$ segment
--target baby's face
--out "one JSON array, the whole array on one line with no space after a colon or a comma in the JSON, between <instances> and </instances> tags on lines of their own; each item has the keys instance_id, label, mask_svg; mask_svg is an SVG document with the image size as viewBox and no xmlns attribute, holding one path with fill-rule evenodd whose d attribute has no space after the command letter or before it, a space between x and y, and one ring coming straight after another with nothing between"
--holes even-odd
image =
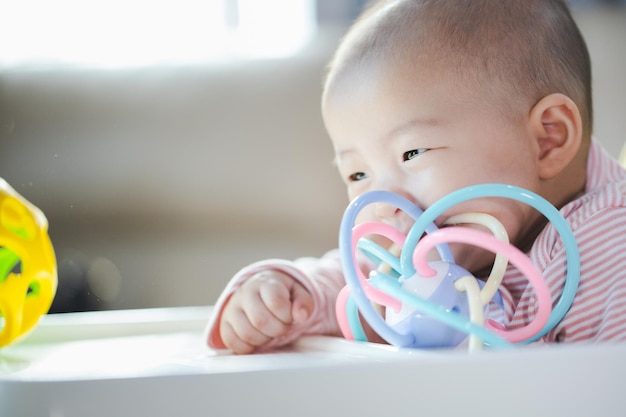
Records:
<instances>
[{"instance_id":1,"label":"baby's face","mask_svg":"<svg viewBox=\"0 0 626 417\"><path fill-rule=\"evenodd\" d=\"M493 108L479 104L482 98L459 94L459 89L437 74L409 78L401 69L386 73L369 69L352 78L335 83L323 103L323 116L336 153L336 161L340 174L346 185L350 200L370 190L386 190L402 195L424 209L451 192L466 186L484 183L501 183L515 185L537 192L539 180L537 169L537 146L527 125L523 120L516 124L504 121ZM525 205L505 199L494 198L472 200L456 207L436 221L440 225L453 214L472 211L492 214L504 224L512 242L518 241L537 215ZM407 232L413 222L403 213L383 203L366 208L358 221L383 221ZM467 268L484 266L467 261Z\"/></svg>"}]
</instances>

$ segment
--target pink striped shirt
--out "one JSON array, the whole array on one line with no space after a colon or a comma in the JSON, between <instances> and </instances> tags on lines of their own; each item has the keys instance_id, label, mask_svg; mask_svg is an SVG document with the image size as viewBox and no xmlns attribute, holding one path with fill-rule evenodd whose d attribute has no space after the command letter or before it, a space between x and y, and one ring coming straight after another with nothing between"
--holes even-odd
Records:
<instances>
[{"instance_id":1,"label":"pink striped shirt","mask_svg":"<svg viewBox=\"0 0 626 417\"><path fill-rule=\"evenodd\" d=\"M573 303L565 318L542 339L546 342L560 342L626 340L626 171L596 143L592 142L590 151L585 195L564 206L560 211L574 233L581 257L580 285ZM551 291L553 303L559 299L566 275L566 260L565 251L557 230L548 224L535 241L528 255L541 272ZM534 317L537 307L533 288L514 267L510 266L505 274L502 292L505 302L506 319L505 323L510 329L524 326Z\"/></svg>"},{"instance_id":2,"label":"pink striped shirt","mask_svg":"<svg viewBox=\"0 0 626 417\"><path fill-rule=\"evenodd\" d=\"M564 319L551 331L542 338L544 342L606 341L626 341L626 171L593 140L590 151L585 195L563 207L560 211L573 231L579 247L581 259L581 280L573 304ZM294 325L289 333L268 343L264 348L283 345L305 334L340 334L335 315L335 302L338 292L345 284L337 249L319 258L302 258L294 261L278 260L261 261L244 268L232 279L218 299L206 330L207 345L216 349L224 348L218 325L222 310L229 297L246 279L263 270L274 269L291 275L305 286L313 296L315 308L308 322ZM551 291L553 302L559 299L566 275L566 257L564 248L554 227L549 224L540 234L528 254L543 275ZM533 288L514 266L510 265L505 275L501 289L505 305L503 323L509 329L522 327L533 319L537 309Z\"/></svg>"}]
</instances>

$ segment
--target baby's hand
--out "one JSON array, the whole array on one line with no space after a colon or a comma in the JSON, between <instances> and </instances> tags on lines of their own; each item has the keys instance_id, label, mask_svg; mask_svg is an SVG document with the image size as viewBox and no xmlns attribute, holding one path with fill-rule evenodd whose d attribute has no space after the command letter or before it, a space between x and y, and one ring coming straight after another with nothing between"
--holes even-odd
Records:
<instances>
[{"instance_id":1,"label":"baby's hand","mask_svg":"<svg viewBox=\"0 0 626 417\"><path fill-rule=\"evenodd\" d=\"M297 281L288 275L277 271L269 270L258 273L245 282L234 293L224 308L219 326L220 335L225 345L236 354L252 353L256 347L263 345L272 339L284 335L293 323L300 323L306 321L310 316L313 310L313 299L308 291Z\"/></svg>"}]
</instances>

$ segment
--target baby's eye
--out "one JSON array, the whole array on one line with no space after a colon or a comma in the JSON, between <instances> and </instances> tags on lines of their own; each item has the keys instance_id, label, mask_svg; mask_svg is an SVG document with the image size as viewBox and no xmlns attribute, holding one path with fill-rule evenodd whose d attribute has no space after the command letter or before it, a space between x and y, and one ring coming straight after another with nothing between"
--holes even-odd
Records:
<instances>
[{"instance_id":1,"label":"baby's eye","mask_svg":"<svg viewBox=\"0 0 626 417\"><path fill-rule=\"evenodd\" d=\"M419 149L415 149L407 151L403 154L403 161L408 161L422 154L427 151L428 151L428 148L417 148Z\"/></svg>"},{"instance_id":2,"label":"baby's eye","mask_svg":"<svg viewBox=\"0 0 626 417\"><path fill-rule=\"evenodd\" d=\"M362 172L357 172L352 174L348 177L348 178L350 182L354 182L362 180L366 178L367 178L367 174L366 174Z\"/></svg>"}]
</instances>

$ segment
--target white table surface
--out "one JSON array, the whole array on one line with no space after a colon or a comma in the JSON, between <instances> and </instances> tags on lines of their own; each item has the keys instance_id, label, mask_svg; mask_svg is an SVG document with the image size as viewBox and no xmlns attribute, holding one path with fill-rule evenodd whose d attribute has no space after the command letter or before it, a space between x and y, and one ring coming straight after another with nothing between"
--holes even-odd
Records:
<instances>
[{"instance_id":1,"label":"white table surface","mask_svg":"<svg viewBox=\"0 0 626 417\"><path fill-rule=\"evenodd\" d=\"M35 331L25 341L0 349L0 417L173 416L222 416L409 415L432 416L460 415L503 416L626 416L626 394L623 387L626 376L626 344L587 346L582 345L525 347L509 351L487 351L471 354L461 351L429 351L405 350L387 346L349 342L338 338L308 337L281 351L257 355L237 356L209 351L202 343L202 331L210 312L209 307L180 308L61 314L45 316Z\"/></svg>"}]
</instances>

